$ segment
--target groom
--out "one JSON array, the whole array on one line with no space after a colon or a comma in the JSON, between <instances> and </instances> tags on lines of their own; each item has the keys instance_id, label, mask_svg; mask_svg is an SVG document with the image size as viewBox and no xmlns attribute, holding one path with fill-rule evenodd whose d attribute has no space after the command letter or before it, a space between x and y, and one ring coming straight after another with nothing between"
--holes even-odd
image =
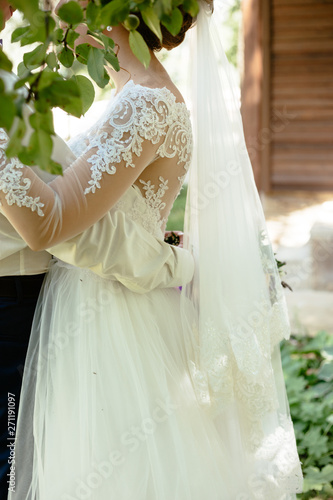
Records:
<instances>
[{"instance_id":1,"label":"groom","mask_svg":"<svg viewBox=\"0 0 333 500\"><path fill-rule=\"evenodd\" d=\"M0 500L6 500L8 490L9 470L15 466L8 444L15 433L19 399L23 370L34 312L41 286L51 260L51 253L60 259L75 266L89 268L104 278L119 281L125 286L139 293L143 293L157 287L172 287L181 285L180 273L184 276L184 280L190 281L193 271L193 259L187 252L158 240L140 226L126 217L124 213L115 211L106 215L96 224L71 240L58 245L48 252L32 252L1 213L0 206ZM74 158L66 145L57 136L54 141L53 159L60 162L66 169ZM13 11L6 1L0 0L0 8L5 23L11 16ZM136 250L136 260L132 261L122 259L123 255L134 246ZM124 237L120 239L116 228L122 225ZM0 147L0 163L6 160L4 151ZM36 173L45 178L48 174L35 168ZM5 81L6 86L12 82Z\"/></svg>"}]
</instances>

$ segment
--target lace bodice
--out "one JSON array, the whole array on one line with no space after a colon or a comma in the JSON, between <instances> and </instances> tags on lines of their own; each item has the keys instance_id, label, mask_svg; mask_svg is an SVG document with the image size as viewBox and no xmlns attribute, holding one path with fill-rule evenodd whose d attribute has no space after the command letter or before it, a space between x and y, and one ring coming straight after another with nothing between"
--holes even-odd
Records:
<instances>
[{"instance_id":1,"label":"lace bodice","mask_svg":"<svg viewBox=\"0 0 333 500\"><path fill-rule=\"evenodd\" d=\"M162 237L167 217L174 201L180 190L191 160L192 146L192 137L189 113L184 102L177 102L175 95L167 88L148 88L129 81L109 104L102 117L87 132L70 141L70 146L78 159L59 177L46 186L32 171L15 160L8 161L5 156L6 137L0 137L0 196L5 214L16 228L34 249L47 248L78 234L98 220L111 209L122 210L153 234Z\"/></svg>"}]
</instances>

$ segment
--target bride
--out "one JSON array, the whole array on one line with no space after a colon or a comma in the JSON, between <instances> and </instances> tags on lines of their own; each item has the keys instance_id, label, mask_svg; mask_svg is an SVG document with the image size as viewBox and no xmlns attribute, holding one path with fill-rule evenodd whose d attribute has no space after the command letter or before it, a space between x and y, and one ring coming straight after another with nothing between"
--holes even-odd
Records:
<instances>
[{"instance_id":1,"label":"bride","mask_svg":"<svg viewBox=\"0 0 333 500\"><path fill-rule=\"evenodd\" d=\"M104 280L86 269L76 268L58 260L53 265L44 284L34 321L25 368L15 449L16 473L8 498L14 500L197 500L293 499L300 489L301 477L293 430L288 411L276 342L272 347L272 358L265 350L259 364L250 358L249 341L235 345L232 338L233 355L229 362L225 354L218 359L219 372L214 364L221 345L226 353L229 348L213 327L208 329L211 357L207 357L207 342L202 341L197 350L206 296L194 293L198 275L182 293L177 289L160 289L140 294L133 279L128 283ZM82 232L110 211L119 211L159 238L163 238L168 215L181 188L192 159L193 139L189 112L180 93L154 54L160 47L157 39L143 23L140 29L151 50L151 62L147 71L130 51L127 30L121 26L112 28L112 37L119 48L120 73L111 72L117 90L101 118L87 131L69 144L78 158L64 174L47 185L17 160L10 160L0 169L0 199L2 211L33 250L49 248ZM194 20L186 13L181 33L174 37L165 31L162 45L170 49L181 43ZM215 296L208 304L217 313L229 314L223 303L229 297ZM238 293L240 315L244 302L243 291L230 282L230 297ZM211 291L215 286L214 269L218 269L219 261L210 261L208 266ZM193 238L190 243L199 269L205 257L203 251L198 259ZM137 258L134 245L131 252L123 256L124 261ZM119 239L128 236L119 227ZM238 247L230 249L237 257ZM244 390L235 390L241 382ZM266 330L266 340L272 333ZM242 372L240 358L245 364ZM183 285L188 281L184 273Z\"/></svg>"}]
</instances>

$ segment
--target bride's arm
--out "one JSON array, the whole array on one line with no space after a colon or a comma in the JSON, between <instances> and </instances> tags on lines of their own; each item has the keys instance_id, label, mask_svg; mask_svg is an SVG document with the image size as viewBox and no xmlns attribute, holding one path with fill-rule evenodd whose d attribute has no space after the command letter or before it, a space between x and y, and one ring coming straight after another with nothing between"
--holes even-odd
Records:
<instances>
[{"instance_id":1,"label":"bride's arm","mask_svg":"<svg viewBox=\"0 0 333 500\"><path fill-rule=\"evenodd\" d=\"M0 158L0 200L3 212L15 228L33 250L41 250L53 246L82 232L103 217L140 175L144 169L153 159L161 140L165 133L165 127L161 126L161 118L153 104L141 96L137 104L129 99L125 100L118 106L110 120L103 125L91 139L87 152L76 160L71 167L66 170L63 177L59 177L49 184L45 184L30 168L24 166L16 159L7 160L3 154ZM2 138L3 149L5 145L5 138ZM155 131L154 123L159 125Z\"/></svg>"}]
</instances>

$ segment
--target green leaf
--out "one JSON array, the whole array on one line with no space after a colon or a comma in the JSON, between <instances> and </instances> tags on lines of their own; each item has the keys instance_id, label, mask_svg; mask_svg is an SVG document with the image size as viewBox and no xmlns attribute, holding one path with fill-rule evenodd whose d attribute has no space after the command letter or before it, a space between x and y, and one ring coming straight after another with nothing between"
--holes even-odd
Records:
<instances>
[{"instance_id":1,"label":"green leaf","mask_svg":"<svg viewBox=\"0 0 333 500\"><path fill-rule=\"evenodd\" d=\"M23 118L16 118L13 125L14 129L15 130L11 130L11 136L6 150L6 154L8 158L17 157L19 152L22 148L22 140L25 135L27 127Z\"/></svg>"},{"instance_id":2,"label":"green leaf","mask_svg":"<svg viewBox=\"0 0 333 500\"><path fill-rule=\"evenodd\" d=\"M99 12L99 8L98 7L95 3L91 2L89 2L89 3L86 10L86 21L89 28L92 29L95 27Z\"/></svg>"},{"instance_id":3,"label":"green leaf","mask_svg":"<svg viewBox=\"0 0 333 500\"><path fill-rule=\"evenodd\" d=\"M17 74L19 78L23 78L30 74L30 72L26 67L22 61L18 66L17 69Z\"/></svg>"},{"instance_id":4,"label":"green leaf","mask_svg":"<svg viewBox=\"0 0 333 500\"><path fill-rule=\"evenodd\" d=\"M38 92L50 86L56 81L62 81L62 79L60 75L55 72L45 69L45 70L41 72L40 77L38 83Z\"/></svg>"},{"instance_id":5,"label":"green leaf","mask_svg":"<svg viewBox=\"0 0 333 500\"><path fill-rule=\"evenodd\" d=\"M63 175L63 171L62 166L58 163L50 159L49 165L48 166L45 170L49 172L54 175Z\"/></svg>"},{"instance_id":6,"label":"green leaf","mask_svg":"<svg viewBox=\"0 0 333 500\"><path fill-rule=\"evenodd\" d=\"M307 381L303 378L305 377L298 376L300 377L294 377L290 380L288 380L286 384L288 393L289 403L292 404L295 402L298 402L300 392L304 390L307 384Z\"/></svg>"},{"instance_id":7,"label":"green leaf","mask_svg":"<svg viewBox=\"0 0 333 500\"><path fill-rule=\"evenodd\" d=\"M67 45L73 49L74 49L75 42L80 36L80 34L73 30L70 30L67 36L66 43L67 41Z\"/></svg>"},{"instance_id":8,"label":"green leaf","mask_svg":"<svg viewBox=\"0 0 333 500\"><path fill-rule=\"evenodd\" d=\"M46 48L44 44L42 44L38 46L32 51L24 54L23 59L23 61L25 65L28 69L33 69L37 68L41 66L45 60L46 56Z\"/></svg>"},{"instance_id":9,"label":"green leaf","mask_svg":"<svg viewBox=\"0 0 333 500\"><path fill-rule=\"evenodd\" d=\"M64 36L64 32L60 27L53 32L53 40L56 45L58 45L63 42Z\"/></svg>"},{"instance_id":10,"label":"green leaf","mask_svg":"<svg viewBox=\"0 0 333 500\"><path fill-rule=\"evenodd\" d=\"M58 15L62 20L70 25L74 25L79 24L83 21L84 15L83 10L79 4L75 1L71 1L62 5L58 11Z\"/></svg>"},{"instance_id":11,"label":"green leaf","mask_svg":"<svg viewBox=\"0 0 333 500\"><path fill-rule=\"evenodd\" d=\"M321 471L321 477L325 482L329 483L333 482L333 466L331 463L330 465L326 465Z\"/></svg>"},{"instance_id":12,"label":"green leaf","mask_svg":"<svg viewBox=\"0 0 333 500\"><path fill-rule=\"evenodd\" d=\"M162 19L162 23L173 36L176 36L180 31L182 26L183 20L183 16L181 12L178 8L175 8L172 12L171 16L168 17L170 18L164 18Z\"/></svg>"},{"instance_id":13,"label":"green leaf","mask_svg":"<svg viewBox=\"0 0 333 500\"><path fill-rule=\"evenodd\" d=\"M199 11L199 4L197 0L184 0L183 4L182 6L185 12L189 13L192 17L196 17L198 15Z\"/></svg>"},{"instance_id":14,"label":"green leaf","mask_svg":"<svg viewBox=\"0 0 333 500\"><path fill-rule=\"evenodd\" d=\"M2 49L0 49L0 69L2 69L9 72L12 71L13 64L12 63Z\"/></svg>"},{"instance_id":15,"label":"green leaf","mask_svg":"<svg viewBox=\"0 0 333 500\"><path fill-rule=\"evenodd\" d=\"M172 9L172 0L162 0L162 2L163 12L168 15L171 13Z\"/></svg>"},{"instance_id":16,"label":"green leaf","mask_svg":"<svg viewBox=\"0 0 333 500\"><path fill-rule=\"evenodd\" d=\"M8 96L4 94L0 94L0 111L1 109L0 118L0 127L5 128L9 131L11 129L14 119L16 112L16 108L14 103L12 99Z\"/></svg>"},{"instance_id":17,"label":"green leaf","mask_svg":"<svg viewBox=\"0 0 333 500\"><path fill-rule=\"evenodd\" d=\"M16 116L20 118L24 117L23 116L23 108L26 104L26 92L20 92L19 94L15 96L14 101L15 106L16 110ZM14 120L14 126L15 124L15 118Z\"/></svg>"},{"instance_id":18,"label":"green leaf","mask_svg":"<svg viewBox=\"0 0 333 500\"><path fill-rule=\"evenodd\" d=\"M107 48L113 49L115 46L115 44L113 40L107 36L103 34L100 34L100 39L103 43L106 49Z\"/></svg>"},{"instance_id":19,"label":"green leaf","mask_svg":"<svg viewBox=\"0 0 333 500\"><path fill-rule=\"evenodd\" d=\"M56 26L55 20L53 18L50 14L50 12L44 12L40 11L34 16L34 20L31 24L31 36L29 33L27 36L27 43L31 43L35 42L40 41L44 43L50 35L55 30Z\"/></svg>"},{"instance_id":20,"label":"green leaf","mask_svg":"<svg viewBox=\"0 0 333 500\"><path fill-rule=\"evenodd\" d=\"M333 465L326 465L323 469L319 470L319 468L311 466L304 469L304 485L303 492L305 493L312 490L322 491L324 483L331 483L333 480Z\"/></svg>"},{"instance_id":21,"label":"green leaf","mask_svg":"<svg viewBox=\"0 0 333 500\"><path fill-rule=\"evenodd\" d=\"M104 55L105 60L110 63L113 68L117 71L121 70L120 69L120 67L118 59L115 54L110 52L106 52Z\"/></svg>"},{"instance_id":22,"label":"green leaf","mask_svg":"<svg viewBox=\"0 0 333 500\"><path fill-rule=\"evenodd\" d=\"M26 18L32 23L34 22L34 19L37 13L40 12L39 7L39 0L11 0L11 5L23 13Z\"/></svg>"},{"instance_id":23,"label":"green leaf","mask_svg":"<svg viewBox=\"0 0 333 500\"><path fill-rule=\"evenodd\" d=\"M42 129L38 129L31 134L30 142L27 148L24 148L23 151L18 154L20 161L28 165L37 165L45 170L49 167L50 159L52 152L53 144L52 139L49 134Z\"/></svg>"},{"instance_id":24,"label":"green leaf","mask_svg":"<svg viewBox=\"0 0 333 500\"><path fill-rule=\"evenodd\" d=\"M95 94L94 86L90 80L84 76L80 75L74 75L71 79L76 83L79 89L81 97L82 103L82 113L85 114L94 102Z\"/></svg>"},{"instance_id":25,"label":"green leaf","mask_svg":"<svg viewBox=\"0 0 333 500\"><path fill-rule=\"evenodd\" d=\"M11 42L14 43L19 41L30 31L30 27L28 26L24 26L26 27L20 27L14 30L11 37Z\"/></svg>"},{"instance_id":26,"label":"green leaf","mask_svg":"<svg viewBox=\"0 0 333 500\"><path fill-rule=\"evenodd\" d=\"M318 379L323 380L327 382L329 382L333 380L333 362L324 362L321 367L318 373Z\"/></svg>"},{"instance_id":27,"label":"green leaf","mask_svg":"<svg viewBox=\"0 0 333 500\"><path fill-rule=\"evenodd\" d=\"M149 67L151 57L150 54L149 49L141 34L136 31L131 31L129 34L129 41L130 47L135 56L139 59L142 64L147 68Z\"/></svg>"},{"instance_id":28,"label":"green leaf","mask_svg":"<svg viewBox=\"0 0 333 500\"><path fill-rule=\"evenodd\" d=\"M162 40L162 36L160 24L160 20L157 15L153 7L149 7L141 11L141 14L144 22L154 34L158 37L161 42Z\"/></svg>"},{"instance_id":29,"label":"green leaf","mask_svg":"<svg viewBox=\"0 0 333 500\"><path fill-rule=\"evenodd\" d=\"M60 62L64 67L68 68L72 67L74 60L74 55L72 51L72 50L67 47L64 47L60 52L58 55L58 58Z\"/></svg>"},{"instance_id":30,"label":"green leaf","mask_svg":"<svg viewBox=\"0 0 333 500\"><path fill-rule=\"evenodd\" d=\"M319 331L316 336L310 339L301 351L301 352L305 353L312 352L316 352L320 353L321 350L330 346L333 344L333 336L329 336L325 331Z\"/></svg>"},{"instance_id":31,"label":"green leaf","mask_svg":"<svg viewBox=\"0 0 333 500\"><path fill-rule=\"evenodd\" d=\"M90 35L100 46L101 47L96 47L102 49L104 44L103 44L102 40L101 35L100 33L97 34L96 32L88 30L87 33L87 35Z\"/></svg>"},{"instance_id":32,"label":"green leaf","mask_svg":"<svg viewBox=\"0 0 333 500\"><path fill-rule=\"evenodd\" d=\"M53 18L47 13L40 11L34 16L34 20L28 29L25 33L20 33L20 27L13 34L17 34L16 41L20 41L21 46L23 46L37 42L45 43L48 37L49 33L53 32L55 28L55 22Z\"/></svg>"},{"instance_id":33,"label":"green leaf","mask_svg":"<svg viewBox=\"0 0 333 500\"><path fill-rule=\"evenodd\" d=\"M51 110L47 111L49 112L43 113L35 112L29 117L29 121L33 129L37 131L41 129L48 133L49 134L54 135L53 115Z\"/></svg>"},{"instance_id":34,"label":"green leaf","mask_svg":"<svg viewBox=\"0 0 333 500\"><path fill-rule=\"evenodd\" d=\"M327 359L333 360L333 346L328 346L322 350L321 353L322 356Z\"/></svg>"},{"instance_id":35,"label":"green leaf","mask_svg":"<svg viewBox=\"0 0 333 500\"><path fill-rule=\"evenodd\" d=\"M28 74L27 74L21 79L15 82L14 89L18 89L28 84L30 85L35 82L38 77L38 74L29 72Z\"/></svg>"},{"instance_id":36,"label":"green leaf","mask_svg":"<svg viewBox=\"0 0 333 500\"><path fill-rule=\"evenodd\" d=\"M310 392L311 389L311 393L313 396L313 398L321 398L331 390L328 384L326 383L317 383L309 389L308 390L307 392Z\"/></svg>"},{"instance_id":37,"label":"green leaf","mask_svg":"<svg viewBox=\"0 0 333 500\"><path fill-rule=\"evenodd\" d=\"M46 62L47 64L50 69L54 69L58 67L57 58L54 52L50 52L46 57Z\"/></svg>"},{"instance_id":38,"label":"green leaf","mask_svg":"<svg viewBox=\"0 0 333 500\"><path fill-rule=\"evenodd\" d=\"M112 0L107 4L103 7L100 13L100 18L103 22L105 26L113 26L117 25L125 20L129 14L129 0Z\"/></svg>"},{"instance_id":39,"label":"green leaf","mask_svg":"<svg viewBox=\"0 0 333 500\"><path fill-rule=\"evenodd\" d=\"M35 108L38 112L43 113L47 113L50 108L50 103L45 100L47 99L40 97L40 94L37 99L34 103Z\"/></svg>"},{"instance_id":40,"label":"green leaf","mask_svg":"<svg viewBox=\"0 0 333 500\"><path fill-rule=\"evenodd\" d=\"M91 45L87 43L83 43L83 44L78 45L75 50L75 53L78 61L83 64L87 65L89 53L91 46Z\"/></svg>"},{"instance_id":41,"label":"green leaf","mask_svg":"<svg viewBox=\"0 0 333 500\"><path fill-rule=\"evenodd\" d=\"M323 455L328 452L328 437L322 434L322 429L318 426L313 426L304 436L303 440L301 444L303 449L308 449L308 454L315 458L319 458Z\"/></svg>"},{"instance_id":42,"label":"green leaf","mask_svg":"<svg viewBox=\"0 0 333 500\"><path fill-rule=\"evenodd\" d=\"M97 84L100 88L104 88L109 81L109 77L106 72L104 66L104 52L101 50L91 46L89 53L87 67L88 65L88 72L91 77Z\"/></svg>"},{"instance_id":43,"label":"green leaf","mask_svg":"<svg viewBox=\"0 0 333 500\"><path fill-rule=\"evenodd\" d=\"M24 117L23 116L23 108L26 104L26 101L24 95L20 94L15 100L14 105L15 103L16 111L16 116L20 118ZM15 118L14 121L15 123Z\"/></svg>"},{"instance_id":44,"label":"green leaf","mask_svg":"<svg viewBox=\"0 0 333 500\"><path fill-rule=\"evenodd\" d=\"M77 117L82 116L82 102L79 87L73 80L65 80L58 81L56 80L49 86L41 90L39 94L40 101L44 101L52 107L59 107L65 111Z\"/></svg>"}]
</instances>

